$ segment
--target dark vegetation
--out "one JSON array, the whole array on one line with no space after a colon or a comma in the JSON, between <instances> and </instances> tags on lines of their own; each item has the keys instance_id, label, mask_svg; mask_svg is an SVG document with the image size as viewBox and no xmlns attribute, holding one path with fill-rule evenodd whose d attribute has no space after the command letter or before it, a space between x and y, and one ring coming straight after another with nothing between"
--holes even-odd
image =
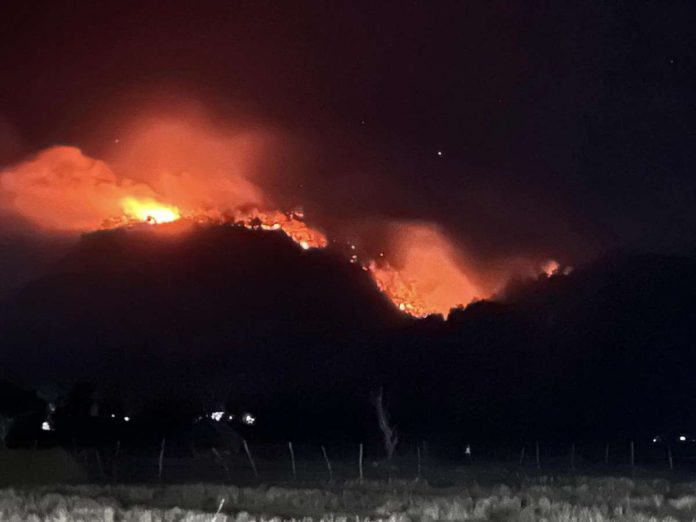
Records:
<instances>
[{"instance_id":1,"label":"dark vegetation","mask_svg":"<svg viewBox=\"0 0 696 522\"><path fill-rule=\"evenodd\" d=\"M265 441L379 442L380 436L370 398L381 385L391 418L404 444L423 439L457 444L467 440L515 442L538 439L599 441L689 430L694 421L694 326L696 322L696 258L620 253L577 268L569 275L513 283L499 302L480 302L452 312L447 322L435 317L417 321L400 315L374 287L368 276L335 249L303 251L282 235L224 226L202 228L182 237L160 236L131 229L89 234L49 269L0 301L0 364L4 379L30 389L51 383L68 391L78 381L91 381L101 401L123 411L157 412L164 418L191 415L231 401L248 405L260 419L253 436ZM14 402L3 393L3 409Z\"/></svg>"}]
</instances>

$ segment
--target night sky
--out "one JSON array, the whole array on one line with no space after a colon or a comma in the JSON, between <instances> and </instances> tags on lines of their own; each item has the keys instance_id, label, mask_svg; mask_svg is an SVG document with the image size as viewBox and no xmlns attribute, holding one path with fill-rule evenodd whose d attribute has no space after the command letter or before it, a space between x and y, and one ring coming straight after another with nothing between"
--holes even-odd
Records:
<instances>
[{"instance_id":1,"label":"night sky","mask_svg":"<svg viewBox=\"0 0 696 522\"><path fill-rule=\"evenodd\" d=\"M235 375L245 396L270 412L304 411L306 398L331 388L336 402L326 399L326 412L348 404L360 411L351 398L382 384L401 401L404 426L417 431L422 411L433 412L433 430L489 416L492 426L514 425L533 434L538 404L558 414L556 430L592 429L592 418L606 419L617 432L629 428L639 381L651 425L674 427L690 408L677 399L694 390L685 371L695 309L685 292L693 287L696 184L696 5L688 2L207 2L8 2L0 5L0 172L53 144L79 147L89 158L107 158L128 137L123 122L153 107L171 114L199 106L212 122L273 135L273 145L252 179L281 208L303 207L310 222L340 238L357 238L366 249L386 243L388 223L421 221L436 224L476 272L518 259L551 260L577 268L566 280L538 279L506 290L504 303L482 303L445 321L433 318L413 324L395 312L358 269L350 273L333 252L310 252L305 260L286 244L247 237L244 231L210 231L175 246L101 233L82 240L37 229L12 211L14 193L0 184L0 334L5 377L34 386L54 381L72 382L88 371L109 383L112 396L126 393L115 383L133 371L131 397L149 383L151 368L164 368L156 393L171 393L188 364L198 372L190 388ZM458 414L431 407L465 396ZM588 409L584 394L595 400L611 397L598 412ZM262 278L278 269L269 259L283 263L286 278ZM330 388L312 372L318 363L332 381ZM222 263L216 250L222 244L233 261ZM428 391L419 398L408 394L412 384ZM233 300L254 294L247 306Z\"/></svg>"},{"instance_id":2,"label":"night sky","mask_svg":"<svg viewBox=\"0 0 696 522\"><path fill-rule=\"evenodd\" d=\"M279 128L301 144L294 158L268 173L267 188L302 204L326 222L368 215L435 220L479 256L506 256L534 252L576 263L613 248L680 249L693 247L694 226L694 59L696 8L684 2L516 2L395 2L391 3L257 2L160 2L38 3L3 2L0 100L1 158L7 162L54 143L74 144L94 153L109 138L108 118L133 111L148 100L184 97L200 101L220 119L231 118Z\"/></svg>"}]
</instances>

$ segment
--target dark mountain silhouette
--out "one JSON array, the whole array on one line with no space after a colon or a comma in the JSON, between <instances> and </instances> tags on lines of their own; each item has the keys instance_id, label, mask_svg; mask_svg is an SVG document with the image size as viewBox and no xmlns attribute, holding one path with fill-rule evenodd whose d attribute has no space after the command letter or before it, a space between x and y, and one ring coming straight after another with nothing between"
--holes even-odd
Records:
<instances>
[{"instance_id":1,"label":"dark mountain silhouette","mask_svg":"<svg viewBox=\"0 0 696 522\"><path fill-rule=\"evenodd\" d=\"M263 419L258 429L270 437L312 438L377 436L369 395L382 385L393 416L404 436L456 439L463 437L542 437L632 435L636 429L685 429L696 420L693 415L696 306L696 258L617 254L578 268L569 275L511 283L500 302L479 302L451 313L447 321L434 317L415 321L399 314L364 273L335 249L304 251L280 233L256 232L233 226L209 226L175 237L138 229L89 233L51 269L0 302L0 362L5 377L35 386L53 380L68 386L78 380L91 380L105 397L116 397L127 404L156 403L183 411L232 400L245 402Z\"/></svg>"},{"instance_id":2,"label":"dark mountain silhouette","mask_svg":"<svg viewBox=\"0 0 696 522\"><path fill-rule=\"evenodd\" d=\"M693 378L696 356L693 346L696 335L696 259L692 257L623 254L610 256L578 268L568 276L560 275L512 283L501 302L480 302L452 312L446 322L431 319L415 322L395 333L389 342L388 371L382 376L396 402L394 417L402 419L401 427L432 439L434 434L461 442L462 437L499 438L515 441L577 437L585 440L610 436L626 437L693 428L696 382ZM424 412L420 419L412 412Z\"/></svg>"},{"instance_id":3,"label":"dark mountain silhouette","mask_svg":"<svg viewBox=\"0 0 696 522\"><path fill-rule=\"evenodd\" d=\"M203 227L183 236L158 235L145 230L117 230L90 234L47 273L5 299L0 306L0 324L4 358L26 377L43 378L54 375L70 379L129 372L141 368L160 373L158 378L167 381L165 368L185 365L214 383L216 373L247 373L271 359L286 380L299 365L332 364L348 343L381 335L386 325L401 322L403 318L380 293L363 271L332 250L304 251L280 233L261 233L232 226ZM186 380L196 382L189 374Z\"/></svg>"}]
</instances>

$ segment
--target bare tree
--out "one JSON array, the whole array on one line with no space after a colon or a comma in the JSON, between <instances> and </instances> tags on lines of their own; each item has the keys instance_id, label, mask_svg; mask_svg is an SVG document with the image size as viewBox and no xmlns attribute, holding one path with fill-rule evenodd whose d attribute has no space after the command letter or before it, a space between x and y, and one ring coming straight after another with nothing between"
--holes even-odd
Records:
<instances>
[{"instance_id":1,"label":"bare tree","mask_svg":"<svg viewBox=\"0 0 696 522\"><path fill-rule=\"evenodd\" d=\"M379 427L383 434L385 449L387 454L387 458L390 462L399 441L395 426L390 425L389 416L388 412L384 404L384 397L383 390L380 386L379 392L374 395L372 401L376 411Z\"/></svg>"}]
</instances>

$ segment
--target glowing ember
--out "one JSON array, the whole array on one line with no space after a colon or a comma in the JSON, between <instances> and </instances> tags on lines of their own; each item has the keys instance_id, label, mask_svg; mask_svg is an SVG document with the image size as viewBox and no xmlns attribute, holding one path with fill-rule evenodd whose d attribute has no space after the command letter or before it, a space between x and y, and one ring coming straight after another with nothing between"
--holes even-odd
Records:
<instances>
[{"instance_id":1,"label":"glowing ember","mask_svg":"<svg viewBox=\"0 0 696 522\"><path fill-rule=\"evenodd\" d=\"M385 294L395 305L401 311L407 313L415 317L424 317L435 312L427 307L418 294L413 281L408 281L404 275L387 264L380 266L373 262L371 262L368 269L379 290Z\"/></svg>"},{"instance_id":2,"label":"glowing ember","mask_svg":"<svg viewBox=\"0 0 696 522\"><path fill-rule=\"evenodd\" d=\"M278 211L262 211L257 209L243 211L239 210L235 213L234 220L246 228L270 231L282 231L303 249L307 250L311 248L323 248L327 246L328 242L326 236L318 230L311 227L305 223L303 219L304 215L301 211L295 211L286 213Z\"/></svg>"},{"instance_id":3,"label":"glowing ember","mask_svg":"<svg viewBox=\"0 0 696 522\"><path fill-rule=\"evenodd\" d=\"M125 216L132 220L153 224L170 223L181 218L179 210L175 207L162 204L152 199L139 199L132 197L126 197L121 200L121 205Z\"/></svg>"}]
</instances>

